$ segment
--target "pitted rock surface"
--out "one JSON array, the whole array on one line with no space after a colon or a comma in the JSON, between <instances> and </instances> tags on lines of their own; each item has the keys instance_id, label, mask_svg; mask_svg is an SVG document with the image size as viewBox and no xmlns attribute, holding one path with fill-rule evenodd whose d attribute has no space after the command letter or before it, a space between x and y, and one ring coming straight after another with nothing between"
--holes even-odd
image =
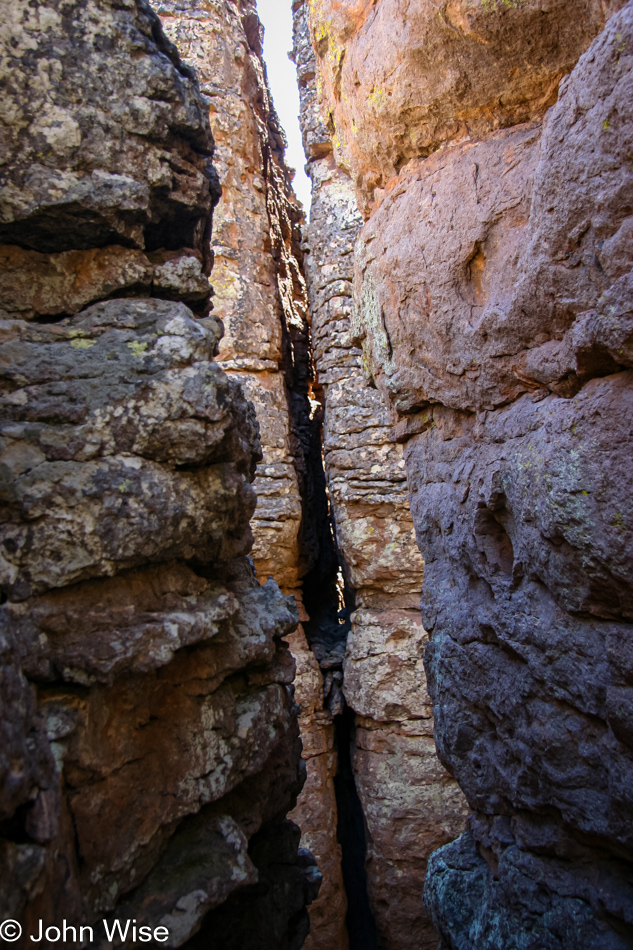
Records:
<instances>
[{"instance_id":1,"label":"pitted rock surface","mask_svg":"<svg viewBox=\"0 0 633 950\"><path fill-rule=\"evenodd\" d=\"M19 599L88 577L106 575L148 560L196 556L228 559L246 551L250 541L248 519L256 503L249 482L253 469L252 448L258 436L252 409L212 360L215 339L182 304L157 301L111 301L95 305L70 320L47 326L8 322L3 335L4 392L3 461L5 471L2 584L6 592Z\"/></svg>"},{"instance_id":2,"label":"pitted rock surface","mask_svg":"<svg viewBox=\"0 0 633 950\"><path fill-rule=\"evenodd\" d=\"M258 502L252 521L254 543L251 553L259 578L274 577L284 592L294 594L300 604L302 579L317 563L321 549L329 542L318 417L312 411L307 397L314 378L300 230L301 210L292 191L291 176L284 159L285 137L274 109L262 57L262 31L254 2L158 0L153 4L184 61L195 69L210 104L210 122L216 145L214 159L222 184L222 196L214 212L213 255L214 315L222 320L225 332L219 344L218 361L232 379L238 381L255 408L263 456L253 484ZM320 893L310 908L310 933L304 946L313 950L346 950L345 912L346 900L342 886L333 777L336 770L332 716L324 706L323 679L301 628L288 640L297 664L296 693L308 780L291 817L302 828L302 844L314 853L323 877ZM307 615L301 604L299 615L306 621Z\"/></svg>"},{"instance_id":3,"label":"pitted rock surface","mask_svg":"<svg viewBox=\"0 0 633 950\"><path fill-rule=\"evenodd\" d=\"M378 390L368 380L363 355L352 328L353 250L362 222L350 176L334 162L332 135L318 111L319 64L310 41L308 18L318 14L301 3L295 9L294 54L299 76L302 131L313 193L306 262L316 367L324 390L324 457L338 549L347 586L355 603L343 666L343 693L357 717L353 770L367 828L367 874L370 906L384 947L436 950L437 936L420 900L428 856L432 850L461 832L466 813L463 795L436 757L432 739L432 708L426 692L422 659L427 637L417 611L425 564L416 546L402 446L393 441L391 419ZM324 661L334 664L335 650Z\"/></svg>"},{"instance_id":4,"label":"pitted rock surface","mask_svg":"<svg viewBox=\"0 0 633 950\"><path fill-rule=\"evenodd\" d=\"M623 5L621 0L605 3L595 0L541 2L537 0L455 0L439 4L431 0L383 0L342 5L334 0L311 0L309 7L310 30L317 59L317 96L323 117L330 123L338 162L351 171L362 211L367 216L387 184L412 159L427 156L445 143L478 139L495 130L540 118L556 99L558 83L605 24L606 16Z\"/></svg>"},{"instance_id":5,"label":"pitted rock surface","mask_svg":"<svg viewBox=\"0 0 633 950\"><path fill-rule=\"evenodd\" d=\"M298 626L297 605L271 580L261 586L247 557L256 498L252 485L261 452L256 414L240 388L214 361L221 330L218 318L208 316L211 210L219 197L207 108L192 70L183 64L144 0L54 0L38 4L6 3L0 11L6 85L2 185L1 467L2 537L0 632L0 911L36 935L39 921L93 924L104 917L169 928L169 947L185 946L237 889L258 886L260 841L282 832L284 871L273 903L266 904L279 945L304 933L320 880L310 853L298 850L299 829L284 820L305 780L292 685L295 666L284 638ZM263 947L261 931L251 917L251 937ZM239 903L223 919L243 922Z\"/></svg>"},{"instance_id":6,"label":"pitted rock surface","mask_svg":"<svg viewBox=\"0 0 633 950\"><path fill-rule=\"evenodd\" d=\"M425 658L438 754L474 809L465 834L432 856L425 884L425 903L445 947L462 950L484 947L620 947L630 942L631 713L630 492L631 247L632 3L401 3L397 0L341 5L323 0L308 4L298 55L306 150L318 166L327 137L333 142L332 177L350 175L365 222L353 243L354 316L347 342L363 346L358 361L380 393L393 440L403 445L413 521L424 564L421 617L428 635ZM412 683L424 681L406 646L423 643L405 624L397 645L362 604L349 639L345 694L371 720L398 707L396 682L405 684L399 716L420 709ZM393 892L384 902L395 912L386 942L399 940L406 927ZM396 788L398 772L374 770L372 788ZM357 759L377 742L360 722ZM384 648L392 666L379 667L379 650ZM349 548L352 530L348 525L339 533ZM328 362L343 338L333 334ZM343 229L330 217L340 248ZM378 805L366 797L366 815ZM403 577L411 562L400 556Z\"/></svg>"},{"instance_id":7,"label":"pitted rock surface","mask_svg":"<svg viewBox=\"0 0 633 950\"><path fill-rule=\"evenodd\" d=\"M86 0L72 5L56 0L30 5L19 0L9 0L4 9L2 69L7 85L2 151L4 168L0 192L0 240L47 253L120 244L141 248L197 246L208 226L211 203L206 167L213 147L204 104L193 75L166 40L149 6L136 0Z\"/></svg>"},{"instance_id":8,"label":"pitted rock surface","mask_svg":"<svg viewBox=\"0 0 633 950\"><path fill-rule=\"evenodd\" d=\"M461 948L486 946L545 947L623 946L631 924L630 865L631 785L630 594L631 313L631 177L633 6L615 13L560 86L557 100L540 125L518 125L411 162L386 188L357 243L355 323L371 373L392 410L396 436L403 441L418 545L426 558L421 616L432 637L425 657L439 756L457 779L475 813L465 836L435 855L425 887L426 903L447 947Z\"/></svg>"}]
</instances>

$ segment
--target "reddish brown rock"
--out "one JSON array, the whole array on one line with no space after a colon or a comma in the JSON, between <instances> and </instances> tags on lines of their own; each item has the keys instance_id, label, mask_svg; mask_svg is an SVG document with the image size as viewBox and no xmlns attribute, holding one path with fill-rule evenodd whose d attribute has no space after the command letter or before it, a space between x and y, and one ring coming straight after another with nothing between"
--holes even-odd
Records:
<instances>
[{"instance_id":1,"label":"reddish brown rock","mask_svg":"<svg viewBox=\"0 0 633 950\"><path fill-rule=\"evenodd\" d=\"M626 538L630 523L631 270L631 68L633 8L630 3L614 15L560 87L558 100L540 127L516 125L475 142L454 145L411 164L388 185L357 246L357 326L376 381L391 406L403 441L418 541L425 558L423 620L432 637L425 658L433 704L439 756L456 777L474 811L465 835L433 856L425 887L426 903L447 947L531 946L535 931L542 947L625 947L633 905L629 879L630 774L631 767L629 666L631 560Z\"/></svg>"},{"instance_id":2,"label":"reddish brown rock","mask_svg":"<svg viewBox=\"0 0 633 950\"><path fill-rule=\"evenodd\" d=\"M105 295L124 293L128 296L157 296L182 300L192 305L205 304L209 294L209 280L203 271L200 251L171 252L161 251L148 255L138 250L115 246L81 251L68 251L57 254L43 254L13 246L0 247L0 289L3 317L10 316L29 320L36 316L58 317L74 313Z\"/></svg>"},{"instance_id":3,"label":"reddish brown rock","mask_svg":"<svg viewBox=\"0 0 633 950\"><path fill-rule=\"evenodd\" d=\"M353 616L352 631L348 640L345 664L345 698L357 714L354 759L356 781L368 829L367 868L370 903L381 935L387 946L436 950L437 936L420 901L429 854L462 829L466 813L464 795L438 759L433 740L433 716L423 668L424 651L428 638L417 611L394 609L380 611L359 609Z\"/></svg>"},{"instance_id":4,"label":"reddish brown rock","mask_svg":"<svg viewBox=\"0 0 633 950\"><path fill-rule=\"evenodd\" d=\"M439 4L426 0L412 4L403 0L381 0L377 4L364 0L344 5L328 0L313 0L309 6L312 39L317 58L317 89L322 113L332 125L337 161L350 170L358 191L361 209L367 213L380 191L411 159L428 155L445 142L477 139L497 129L540 118L556 98L558 83L604 24L606 16L623 3L587 0L577 3L559 0L544 5L540 0L485 0L453 0Z\"/></svg>"},{"instance_id":5,"label":"reddish brown rock","mask_svg":"<svg viewBox=\"0 0 633 950\"><path fill-rule=\"evenodd\" d=\"M310 3L309 26L316 64L300 44L299 71L305 82L304 120L307 151L321 168L328 136L335 144L328 180L350 174L366 221L355 243L353 341L362 340L362 363L388 406L393 438L402 443L418 543L424 557L423 620L431 641L425 651L438 751L474 810L465 835L432 856L425 884L426 904L445 946L460 950L472 947L625 947L631 922L628 777L630 769L628 636L630 623L629 499L631 322L631 3L380 3L339 4ZM397 815L405 829L421 819L412 790L425 772L422 729L410 735L400 724L371 730L360 720L355 768L372 777L359 785L374 849L395 861L412 850L375 817L406 774ZM357 613L346 660L346 695L374 723L382 710L399 711L414 723L416 663L407 657L411 632L391 642L376 619L361 621ZM415 911L393 884L378 913L389 942L406 940ZM331 244L347 263L354 238L330 212ZM326 373L344 340L334 320ZM348 522L341 533L343 548L358 543ZM412 768L405 749L417 749L419 772ZM363 492L364 516L377 492ZM322 259L325 283L336 269ZM370 890L388 878L369 875Z\"/></svg>"},{"instance_id":6,"label":"reddish brown rock","mask_svg":"<svg viewBox=\"0 0 633 950\"><path fill-rule=\"evenodd\" d=\"M437 936L421 902L426 862L432 850L461 831L466 813L462 794L437 759L433 748L431 703L426 693L422 656L427 637L417 614L424 564L417 547L409 505L403 450L392 438L391 420L378 390L368 380L362 352L353 337L352 320L353 247L362 223L350 177L334 163L330 134L315 109L314 54L309 41L306 6L298 5L295 11L295 50L302 100L302 126L313 186L313 200L307 238L307 271L316 365L324 392L324 458L338 548L348 592L358 610L352 613L344 665L343 689L346 701L357 714L353 771L367 829L367 876L370 905L382 944L391 948L436 948ZM343 652L342 643L319 658L332 668Z\"/></svg>"},{"instance_id":7,"label":"reddish brown rock","mask_svg":"<svg viewBox=\"0 0 633 950\"><path fill-rule=\"evenodd\" d=\"M254 483L258 503L252 522L254 542L251 554L260 578L274 577L284 592L295 594L301 606L303 577L315 566L329 539L317 419L311 419L310 388L313 376L300 230L301 211L296 202L283 152L285 143L268 88L262 56L262 31L253 2L187 3L164 0L155 4L167 33L187 63L193 66L210 101L210 121L216 143L215 157L223 192L214 214L213 253L214 314L221 318L226 332L219 345L218 361L232 379L238 379L257 414L263 455ZM308 779L292 817L302 828L302 844L314 852L323 876L322 890L310 909L311 931L305 947L346 950L345 912L346 901L342 886L333 777L336 770L332 717L324 707L323 678L300 627L289 641L297 663L296 696L301 709L300 724ZM308 617L300 605L302 620Z\"/></svg>"},{"instance_id":8,"label":"reddish brown rock","mask_svg":"<svg viewBox=\"0 0 633 950\"><path fill-rule=\"evenodd\" d=\"M301 626L288 639L290 649L297 665L295 698L300 708L299 723L307 772L306 783L290 816L302 829L302 842L318 859L323 882L319 896L310 908L311 931L304 945L305 950L316 950L321 947L348 948L348 938L345 923L347 904L341 870L341 850L337 837L337 807L334 785L334 777L337 771L337 757L334 741L334 728L330 711L325 707L323 676L314 654L309 647Z\"/></svg>"}]
</instances>

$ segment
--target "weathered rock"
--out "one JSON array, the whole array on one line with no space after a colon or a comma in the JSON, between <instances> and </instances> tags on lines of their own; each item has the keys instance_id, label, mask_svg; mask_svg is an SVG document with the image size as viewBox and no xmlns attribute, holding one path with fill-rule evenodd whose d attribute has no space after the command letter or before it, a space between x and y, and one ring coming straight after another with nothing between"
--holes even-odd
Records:
<instances>
[{"instance_id":1,"label":"weathered rock","mask_svg":"<svg viewBox=\"0 0 633 950\"><path fill-rule=\"evenodd\" d=\"M249 549L248 519L256 503L248 480L252 475L252 446L257 434L251 407L211 361L216 338L195 321L183 303L127 300L99 303L60 325L34 326L13 320L6 325L1 356L5 384L2 460L5 470L2 582L4 590L18 599L91 576L105 576L146 561L185 557L229 559Z\"/></svg>"},{"instance_id":2,"label":"weathered rock","mask_svg":"<svg viewBox=\"0 0 633 950\"><path fill-rule=\"evenodd\" d=\"M540 118L556 98L558 83L603 26L607 15L622 6L621 0L604 3L599 0L554 0L545 4L538 0L450 0L439 5L429 1L381 0L377 3L365 0L343 5L331 0L315 0L309 4L312 39L317 58L317 88L322 114L328 118L336 147L336 160L351 170L363 212L368 213L377 194L411 159L427 156L445 142L480 138L493 130Z\"/></svg>"},{"instance_id":3,"label":"weathered rock","mask_svg":"<svg viewBox=\"0 0 633 950\"><path fill-rule=\"evenodd\" d=\"M183 65L173 47L165 40L149 7L134 0L91 0L69 7L60 0L49 0L33 8L21 0L12 0L4 6L2 68L8 91L4 100L3 171L0 194L0 240L45 253L101 247L111 243L147 249L201 247L204 234L209 235L211 201L206 165L213 146L203 101L191 70Z\"/></svg>"},{"instance_id":4,"label":"weathered rock","mask_svg":"<svg viewBox=\"0 0 633 950\"><path fill-rule=\"evenodd\" d=\"M72 314L105 295L152 296L183 300L191 306L206 305L210 290L209 280L203 272L200 251L157 251L148 255L140 250L115 246L77 251L67 251L57 254L42 254L15 246L0 247L0 295L2 317L16 317L28 320L34 317L61 317Z\"/></svg>"},{"instance_id":5,"label":"weathered rock","mask_svg":"<svg viewBox=\"0 0 633 950\"><path fill-rule=\"evenodd\" d=\"M370 906L385 947L435 948L438 938L422 905L421 895L427 858L432 850L462 830L465 813L462 794L438 761L433 747L431 703L426 694L422 655L427 636L416 614L422 582L423 562L415 542L402 448L392 440L391 420L378 390L368 381L361 352L351 333L353 246L362 223L350 177L334 163L331 137L316 111L314 52L309 42L306 6L298 4L295 11L295 53L301 90L303 135L314 190L306 260L316 366L324 389L324 456L338 549L348 589L358 609L353 613L344 664L343 690L347 702L357 714L353 770L367 828L367 871ZM336 660L335 648L323 657L328 666Z\"/></svg>"},{"instance_id":6,"label":"weathered rock","mask_svg":"<svg viewBox=\"0 0 633 950\"><path fill-rule=\"evenodd\" d=\"M438 761L433 740L432 704L427 692L422 658L428 638L417 612L397 609L377 611L360 609L353 616L352 631L348 640L345 667L345 698L357 714L354 761L355 777L369 833L367 868L370 901L378 928L387 946L433 948L438 941L420 900L429 854L463 827L466 805L457 784Z\"/></svg>"},{"instance_id":7,"label":"weathered rock","mask_svg":"<svg viewBox=\"0 0 633 950\"><path fill-rule=\"evenodd\" d=\"M357 326L373 376L392 409L405 454L414 522L425 565L422 617L433 638L425 652L438 750L475 812L467 834L435 855L425 889L427 905L447 947L618 947L628 945L633 909L630 885L632 741L629 647L631 632L630 482L631 320L631 178L633 7L630 3L612 17L566 80L542 125L518 125L412 162L388 185L356 248Z\"/></svg>"},{"instance_id":8,"label":"weathered rock","mask_svg":"<svg viewBox=\"0 0 633 950\"><path fill-rule=\"evenodd\" d=\"M249 854L258 871L259 883L236 893L214 913L210 914L205 927L191 945L196 950L222 948L231 950L302 950L310 925L306 905L314 900L319 890L320 876L310 852L299 849L299 861L295 858L300 837L300 829L289 821L269 826L252 839Z\"/></svg>"},{"instance_id":9,"label":"weathered rock","mask_svg":"<svg viewBox=\"0 0 633 950\"><path fill-rule=\"evenodd\" d=\"M299 724L307 773L306 782L298 801L290 816L302 829L302 842L318 859L323 881L319 895L310 908L310 932L304 944L305 950L316 950L321 947L346 948L348 943L345 921L347 905L341 870L341 850L337 837L337 807L334 785L337 763L332 716L324 703L324 681L317 659L309 647L303 630L301 626L287 640L297 665L295 698L300 707Z\"/></svg>"},{"instance_id":10,"label":"weathered rock","mask_svg":"<svg viewBox=\"0 0 633 950\"><path fill-rule=\"evenodd\" d=\"M313 565L315 554L300 538L306 446L301 445L297 426L308 421L307 391L311 372L308 348L307 302L301 266L299 223L301 216L283 157L284 139L268 89L261 52L261 28L254 3L194 3L187 0L161 0L155 4L166 31L187 63L193 65L211 105L210 118L216 143L215 160L222 183L222 197L216 210L213 239L214 267L214 314L222 320L225 330L218 354L219 363L231 374L237 374L256 408L261 430L264 458L255 482L258 504L253 523L255 539L253 557L261 573L274 575L286 592L299 589L301 576ZM300 411L307 419L297 418L294 393L306 402Z\"/></svg>"},{"instance_id":11,"label":"weathered rock","mask_svg":"<svg viewBox=\"0 0 633 950\"><path fill-rule=\"evenodd\" d=\"M495 408L529 389L520 372L522 349L534 340L534 328L513 318L511 302L520 270L519 259L530 211L531 183L538 157L540 127L526 126L495 133L484 141L442 149L424 161L413 161L386 191L384 201L363 230L356 254L356 331L364 337L363 348L370 371L399 413L413 413L436 401L457 408L472 409Z\"/></svg>"},{"instance_id":12,"label":"weathered rock","mask_svg":"<svg viewBox=\"0 0 633 950\"><path fill-rule=\"evenodd\" d=\"M570 872L568 861L536 854L516 845L511 834L504 835L505 846L493 875L471 834L467 833L432 855L425 896L433 911L440 905L442 909L435 919L444 932L449 931L448 947L496 948L502 946L514 950L539 947L545 950L610 948L621 950L631 945L627 932L614 932L602 918L605 912L621 917L622 908L633 904L630 880L626 881L627 869L621 862L590 859L585 866Z\"/></svg>"},{"instance_id":13,"label":"weathered rock","mask_svg":"<svg viewBox=\"0 0 633 950\"><path fill-rule=\"evenodd\" d=\"M467 410L492 409L537 388L571 397L589 377L615 371L619 365L630 365L628 301L631 184L627 156L631 148L630 59L625 39L617 40L607 31L584 58L573 78L563 83L559 102L546 119L542 142L539 127L523 126L490 135L485 141L443 149L425 161L413 162L387 189L384 200L364 230L358 249L357 271L358 331L365 335L364 352L377 381L399 413L412 413L432 402ZM557 195L567 196L563 208ZM592 310L606 315L597 320Z\"/></svg>"},{"instance_id":14,"label":"weathered rock","mask_svg":"<svg viewBox=\"0 0 633 950\"><path fill-rule=\"evenodd\" d=\"M217 197L207 103L143 0L52 0L34 7L18 2L2 6L7 87L2 189L2 424L2 498L0 750L0 911L24 924L22 945L44 923L91 924L102 917L168 927L168 947L184 946L236 889L265 885L266 861L253 860L257 842L275 835L304 782L293 690L294 663L283 638L297 627L296 605L271 581L261 587L248 560L255 495L251 485L260 453L256 415L237 384L213 362L221 327L207 312L211 209ZM281 882L274 894L278 945L294 946L319 883L312 856L298 852L298 831L285 832ZM253 915L247 928L253 946L263 946L263 936ZM182 301L195 304L200 320Z\"/></svg>"},{"instance_id":15,"label":"weathered rock","mask_svg":"<svg viewBox=\"0 0 633 950\"><path fill-rule=\"evenodd\" d=\"M423 622L431 637L425 656L439 753L475 811L466 834L432 858L424 892L433 921L450 948L623 946L630 938L630 777L629 648L631 565L629 549L631 308L631 73L632 3L401 3L397 0L343 5L323 0L299 8L296 55L303 96L304 141L315 175L319 195L349 174L366 222L355 242L353 326L341 323L339 303L331 307L323 346L315 316L315 351L330 384L339 364L363 366L387 405L383 430L402 445L418 543L424 557ZM358 784L374 851L395 861L410 857L421 815L411 788L433 775L423 752L428 723L418 659L426 635L401 608L389 621L375 595L382 581L395 606L416 573L395 536L394 571L387 573L388 547L371 553L349 505L336 534L361 606L353 620L346 661L346 697L359 714L355 762ZM331 417L342 430L340 451L326 459L335 513L341 520L339 496L356 504L362 522L392 495L371 481L388 459L357 455L358 432L372 420L372 452L379 441L381 413L346 381ZM402 889L369 867L374 912L388 943L406 940L417 910L401 901ZM349 276L352 239L333 209L321 219L312 227L335 233L331 243ZM336 267L321 254L322 284L331 298L342 292ZM393 793L399 826L390 832L384 802ZM336 465L346 465L356 484L335 482ZM355 406L342 423L347 400Z\"/></svg>"},{"instance_id":16,"label":"weathered rock","mask_svg":"<svg viewBox=\"0 0 633 950\"><path fill-rule=\"evenodd\" d=\"M215 159L224 191L214 215L213 254L214 314L221 318L226 332L219 345L218 361L232 378L238 379L257 413L263 456L254 484L258 503L252 522L254 541L252 555L259 577L273 576L285 593L293 593L301 602L301 583L329 541L318 422L312 415L308 397L313 375L299 225L302 216L291 187L291 177L284 160L285 139L274 110L262 58L262 31L253 2L230 3L159 0L155 5L165 29L186 62L193 66L210 101L210 120L216 144ZM310 909L311 931L306 947L345 950L345 897L341 887L340 851L336 838L336 812L332 776L336 769L331 716L323 707L323 677L311 677L308 645L300 629L290 642L297 662L297 694L307 773L306 787L291 817L302 827L303 843L313 851L324 876L320 894Z\"/></svg>"}]
</instances>

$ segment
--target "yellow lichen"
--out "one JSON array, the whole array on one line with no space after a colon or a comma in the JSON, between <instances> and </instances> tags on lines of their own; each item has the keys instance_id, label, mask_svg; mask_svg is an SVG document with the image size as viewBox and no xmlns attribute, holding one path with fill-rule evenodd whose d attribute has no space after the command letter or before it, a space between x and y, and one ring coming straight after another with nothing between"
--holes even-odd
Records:
<instances>
[{"instance_id":1,"label":"yellow lichen","mask_svg":"<svg viewBox=\"0 0 633 950\"><path fill-rule=\"evenodd\" d=\"M145 342L141 343L137 341L132 341L127 344L128 348L132 351L132 355L136 358L142 358L144 353L147 349L149 343Z\"/></svg>"}]
</instances>

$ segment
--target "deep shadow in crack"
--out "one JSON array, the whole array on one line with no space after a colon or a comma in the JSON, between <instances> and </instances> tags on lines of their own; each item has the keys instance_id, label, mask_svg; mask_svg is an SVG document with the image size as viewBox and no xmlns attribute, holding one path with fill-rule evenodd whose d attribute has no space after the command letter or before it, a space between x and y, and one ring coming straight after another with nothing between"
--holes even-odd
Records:
<instances>
[{"instance_id":1,"label":"deep shadow in crack","mask_svg":"<svg viewBox=\"0 0 633 950\"><path fill-rule=\"evenodd\" d=\"M380 950L376 926L369 904L365 866L366 850L365 822L360 799L357 792L352 768L351 753L355 730L354 714L352 709L345 704L343 712L334 719L338 756L338 772L334 779L338 813L337 835L342 851L342 869L344 884L348 900L347 925L351 950Z\"/></svg>"}]
</instances>

